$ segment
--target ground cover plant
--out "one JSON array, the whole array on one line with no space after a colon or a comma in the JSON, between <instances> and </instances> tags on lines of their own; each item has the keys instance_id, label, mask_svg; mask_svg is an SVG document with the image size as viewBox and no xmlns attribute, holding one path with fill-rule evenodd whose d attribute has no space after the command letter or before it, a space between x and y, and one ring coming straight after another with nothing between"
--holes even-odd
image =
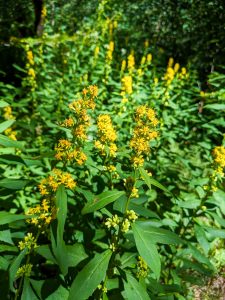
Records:
<instances>
[{"instance_id":1,"label":"ground cover plant","mask_svg":"<svg viewBox=\"0 0 225 300\"><path fill-rule=\"evenodd\" d=\"M1 112L0 135L0 207L0 299L169 299L223 299L224 293L225 229L224 170L225 164L224 115L224 76L221 71L205 75L208 84L200 81L201 75L194 65L182 65L171 56L171 51L160 48L146 32L137 34L129 25L131 21L122 4L115 9L116 3L103 0L89 5L84 1L77 15L72 9L75 2L61 3L54 1L42 3L35 37L32 22L35 18L32 2L23 6L30 21L26 25L26 34L21 36L22 25L8 28L10 36L6 42L19 61L8 67L15 73L12 79L2 72L0 108Z\"/></svg>"}]
</instances>

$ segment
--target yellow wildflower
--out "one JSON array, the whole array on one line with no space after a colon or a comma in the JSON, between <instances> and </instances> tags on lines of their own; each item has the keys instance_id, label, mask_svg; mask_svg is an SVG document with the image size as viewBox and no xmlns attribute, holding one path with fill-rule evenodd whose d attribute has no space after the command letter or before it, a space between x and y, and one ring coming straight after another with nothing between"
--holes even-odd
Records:
<instances>
[{"instance_id":1,"label":"yellow wildflower","mask_svg":"<svg viewBox=\"0 0 225 300\"><path fill-rule=\"evenodd\" d=\"M26 248L27 248L29 252L33 249L37 247L37 244L35 238L32 234L33 233L28 233L24 238L24 240L19 242L18 246L21 251Z\"/></svg>"},{"instance_id":2,"label":"yellow wildflower","mask_svg":"<svg viewBox=\"0 0 225 300\"><path fill-rule=\"evenodd\" d=\"M132 89L132 76L128 75L127 75L123 77L122 80L122 86L123 84L122 88L126 93L131 94L133 90Z\"/></svg>"},{"instance_id":3,"label":"yellow wildflower","mask_svg":"<svg viewBox=\"0 0 225 300\"><path fill-rule=\"evenodd\" d=\"M31 273L33 265L31 264L27 264L25 265L24 265L17 270L16 277L18 278L23 277L21 276L29 277Z\"/></svg>"},{"instance_id":4,"label":"yellow wildflower","mask_svg":"<svg viewBox=\"0 0 225 300\"><path fill-rule=\"evenodd\" d=\"M31 69L28 69L28 75L34 78L36 77L36 76L35 72L33 68L29 68Z\"/></svg>"},{"instance_id":5,"label":"yellow wildflower","mask_svg":"<svg viewBox=\"0 0 225 300\"><path fill-rule=\"evenodd\" d=\"M130 54L128 57L128 70L132 71L134 69L135 63L135 59L133 54Z\"/></svg>"},{"instance_id":6,"label":"yellow wildflower","mask_svg":"<svg viewBox=\"0 0 225 300\"><path fill-rule=\"evenodd\" d=\"M121 69L122 73L126 68L126 60L122 60Z\"/></svg>"},{"instance_id":7,"label":"yellow wildflower","mask_svg":"<svg viewBox=\"0 0 225 300\"><path fill-rule=\"evenodd\" d=\"M151 63L152 59L152 54L150 53L148 54L147 55L147 62L150 63Z\"/></svg>"},{"instance_id":8,"label":"yellow wildflower","mask_svg":"<svg viewBox=\"0 0 225 300\"><path fill-rule=\"evenodd\" d=\"M126 218L121 225L121 231L125 233L128 232L129 229L131 225L130 221Z\"/></svg>"}]
</instances>

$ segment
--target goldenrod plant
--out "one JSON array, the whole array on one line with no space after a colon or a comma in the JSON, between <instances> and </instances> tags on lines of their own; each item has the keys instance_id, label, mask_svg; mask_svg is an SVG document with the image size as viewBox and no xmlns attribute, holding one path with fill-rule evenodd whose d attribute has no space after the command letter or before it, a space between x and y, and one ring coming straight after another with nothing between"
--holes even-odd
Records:
<instances>
[{"instance_id":1,"label":"goldenrod plant","mask_svg":"<svg viewBox=\"0 0 225 300\"><path fill-rule=\"evenodd\" d=\"M196 295L216 295L217 299L223 294L222 287L210 290L210 282L221 281L224 271L224 239L225 235L224 212L224 153L224 74L212 71L207 80L207 84L201 79L195 64L187 63L182 57L166 48L160 48L162 43L146 31L133 31L132 18L137 26L138 13L151 14L143 6L144 0L138 7L135 3L104 0L79 3L75 1L44 1L35 35L23 34L23 27L10 27L11 36L2 45L14 51L19 60L11 64L15 77L9 82L6 75L0 83L0 194L0 289L1 299L92 299L112 299L193 300ZM158 18L158 26L164 26ZM26 6L32 11L33 4ZM131 7L134 11L130 20Z\"/></svg>"}]
</instances>

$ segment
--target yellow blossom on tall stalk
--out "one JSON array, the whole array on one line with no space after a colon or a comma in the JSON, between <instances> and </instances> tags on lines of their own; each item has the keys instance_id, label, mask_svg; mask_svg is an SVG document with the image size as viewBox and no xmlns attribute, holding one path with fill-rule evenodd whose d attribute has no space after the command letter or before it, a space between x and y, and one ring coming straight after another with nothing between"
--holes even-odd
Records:
<instances>
[{"instance_id":1,"label":"yellow blossom on tall stalk","mask_svg":"<svg viewBox=\"0 0 225 300\"><path fill-rule=\"evenodd\" d=\"M112 156L112 157L116 155L117 147L115 143L114 143L117 137L116 132L113 127L111 119L109 115L103 114L105 115L100 115L97 120L97 124L98 132L97 131L98 140L95 141L95 147L100 151L101 155L105 156L106 155Z\"/></svg>"},{"instance_id":2,"label":"yellow blossom on tall stalk","mask_svg":"<svg viewBox=\"0 0 225 300\"><path fill-rule=\"evenodd\" d=\"M216 169L216 173L220 175L222 177L224 177L225 160L225 147L223 146L218 146L213 149L213 153L214 161L217 167Z\"/></svg>"},{"instance_id":3,"label":"yellow blossom on tall stalk","mask_svg":"<svg viewBox=\"0 0 225 300\"><path fill-rule=\"evenodd\" d=\"M131 73L132 72L135 66L135 59L133 54L131 53L128 57L128 64L127 62L128 69Z\"/></svg>"},{"instance_id":4,"label":"yellow blossom on tall stalk","mask_svg":"<svg viewBox=\"0 0 225 300\"><path fill-rule=\"evenodd\" d=\"M144 43L144 47L147 48L149 47L149 40L147 38Z\"/></svg>"},{"instance_id":5,"label":"yellow blossom on tall stalk","mask_svg":"<svg viewBox=\"0 0 225 300\"><path fill-rule=\"evenodd\" d=\"M138 278L145 277L148 275L148 266L147 264L141 256L138 256L137 269L137 276Z\"/></svg>"},{"instance_id":6,"label":"yellow blossom on tall stalk","mask_svg":"<svg viewBox=\"0 0 225 300\"><path fill-rule=\"evenodd\" d=\"M94 57L97 58L99 54L100 49L99 46L96 46L94 52Z\"/></svg>"},{"instance_id":7,"label":"yellow blossom on tall stalk","mask_svg":"<svg viewBox=\"0 0 225 300\"><path fill-rule=\"evenodd\" d=\"M121 68L121 72L124 72L126 68L126 60L122 60Z\"/></svg>"},{"instance_id":8,"label":"yellow blossom on tall stalk","mask_svg":"<svg viewBox=\"0 0 225 300\"><path fill-rule=\"evenodd\" d=\"M152 55L153 54L149 53L147 55L147 62L150 63L151 63L152 59Z\"/></svg>"},{"instance_id":9,"label":"yellow blossom on tall stalk","mask_svg":"<svg viewBox=\"0 0 225 300\"><path fill-rule=\"evenodd\" d=\"M108 46L107 56L107 60L111 61L113 57L114 45L114 41L110 41L109 45Z\"/></svg>"},{"instance_id":10,"label":"yellow blossom on tall stalk","mask_svg":"<svg viewBox=\"0 0 225 300\"><path fill-rule=\"evenodd\" d=\"M41 14L41 15L44 19L47 15L47 10L45 5L42 9Z\"/></svg>"},{"instance_id":11,"label":"yellow blossom on tall stalk","mask_svg":"<svg viewBox=\"0 0 225 300\"><path fill-rule=\"evenodd\" d=\"M29 45L25 45L26 56L27 60L26 66L27 76L24 80L28 86L30 86L32 91L34 91L37 86L36 79L36 73L34 67L35 64L34 57L32 50L31 50Z\"/></svg>"},{"instance_id":12,"label":"yellow blossom on tall stalk","mask_svg":"<svg viewBox=\"0 0 225 300\"><path fill-rule=\"evenodd\" d=\"M178 64L177 62L174 66L174 72L177 73L180 68L179 62Z\"/></svg>"},{"instance_id":13,"label":"yellow blossom on tall stalk","mask_svg":"<svg viewBox=\"0 0 225 300\"><path fill-rule=\"evenodd\" d=\"M88 109L94 110L95 104L94 100L97 96L98 92L98 88L94 85L87 88L82 91L83 98L72 102L69 106L70 110L72 111L73 115L71 116L62 123L62 125L70 129L73 137L71 141L64 139L60 139L57 144L55 148L56 153L54 157L58 160L61 160L65 162L74 161L79 165L83 165L87 158L82 149L82 145L87 139L87 130L90 124L90 118L88 114Z\"/></svg>"},{"instance_id":14,"label":"yellow blossom on tall stalk","mask_svg":"<svg viewBox=\"0 0 225 300\"><path fill-rule=\"evenodd\" d=\"M72 177L72 175L71 174L67 172L62 172L61 170L54 168L56 169L53 169L51 174L46 178L41 181L39 187L40 192L43 196L51 194L51 193L56 191L58 187L62 184L66 187L70 189L74 189L76 187L76 183Z\"/></svg>"},{"instance_id":15,"label":"yellow blossom on tall stalk","mask_svg":"<svg viewBox=\"0 0 225 300\"><path fill-rule=\"evenodd\" d=\"M158 119L156 118L155 111L151 108L147 107L147 105L142 105L137 108L135 114L135 119L136 125L133 131L133 135L131 140L130 143L130 148L131 148L133 152L132 161L135 168L139 166L143 166L144 162L144 156L150 153L150 141L154 139L158 136L158 132L155 129L158 123Z\"/></svg>"},{"instance_id":16,"label":"yellow blossom on tall stalk","mask_svg":"<svg viewBox=\"0 0 225 300\"><path fill-rule=\"evenodd\" d=\"M48 226L56 217L56 207L54 201L52 201L50 199L46 199L42 200L41 204L36 205L35 207L29 208L25 215L32 216L32 218L26 220L26 222L34 225L38 227L38 228L42 228L42 229Z\"/></svg>"},{"instance_id":17,"label":"yellow blossom on tall stalk","mask_svg":"<svg viewBox=\"0 0 225 300\"><path fill-rule=\"evenodd\" d=\"M144 55L141 60L141 65L144 65L146 61L146 57Z\"/></svg>"},{"instance_id":18,"label":"yellow blossom on tall stalk","mask_svg":"<svg viewBox=\"0 0 225 300\"><path fill-rule=\"evenodd\" d=\"M174 63L174 59L171 57L170 56L168 63L168 68L172 68Z\"/></svg>"},{"instance_id":19,"label":"yellow blossom on tall stalk","mask_svg":"<svg viewBox=\"0 0 225 300\"><path fill-rule=\"evenodd\" d=\"M182 66L181 71L179 75L179 78L184 79L182 78L187 78L188 76L187 75L187 71L185 67L183 67Z\"/></svg>"},{"instance_id":20,"label":"yellow blossom on tall stalk","mask_svg":"<svg viewBox=\"0 0 225 300\"><path fill-rule=\"evenodd\" d=\"M14 120L15 118L12 113L12 109L11 106L7 106L3 108L3 112L4 112L3 116L5 120ZM17 140L16 136L17 134L16 130L15 132L11 127L9 128L7 128L4 132L5 135L9 137L9 138L13 140Z\"/></svg>"},{"instance_id":21,"label":"yellow blossom on tall stalk","mask_svg":"<svg viewBox=\"0 0 225 300\"><path fill-rule=\"evenodd\" d=\"M21 251L26 248L27 248L29 252L33 250L33 249L37 247L37 243L35 238L32 233L28 233L24 238L24 240L19 242L18 246Z\"/></svg>"},{"instance_id":22,"label":"yellow blossom on tall stalk","mask_svg":"<svg viewBox=\"0 0 225 300\"><path fill-rule=\"evenodd\" d=\"M132 85L132 77L131 75L127 75L123 77L122 80L122 89L125 93L130 94L132 94L133 90Z\"/></svg>"},{"instance_id":23,"label":"yellow blossom on tall stalk","mask_svg":"<svg viewBox=\"0 0 225 300\"><path fill-rule=\"evenodd\" d=\"M33 265L28 263L29 264L26 264L21 267L17 270L16 277L17 279L23 276L27 277L31 277L30 276L32 269Z\"/></svg>"},{"instance_id":24,"label":"yellow blossom on tall stalk","mask_svg":"<svg viewBox=\"0 0 225 300\"><path fill-rule=\"evenodd\" d=\"M30 49L28 52L27 50L27 58L28 62L30 65L34 65L34 60L33 53Z\"/></svg>"},{"instance_id":25,"label":"yellow blossom on tall stalk","mask_svg":"<svg viewBox=\"0 0 225 300\"><path fill-rule=\"evenodd\" d=\"M173 68L172 67L168 67L166 71L166 73L164 77L162 78L165 80L166 80L168 85L173 81L175 74L175 72Z\"/></svg>"}]
</instances>

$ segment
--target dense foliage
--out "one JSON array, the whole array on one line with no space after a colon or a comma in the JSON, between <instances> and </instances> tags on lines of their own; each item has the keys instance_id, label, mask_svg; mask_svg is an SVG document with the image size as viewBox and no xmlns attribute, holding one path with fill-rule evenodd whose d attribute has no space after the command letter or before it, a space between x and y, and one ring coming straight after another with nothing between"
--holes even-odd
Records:
<instances>
[{"instance_id":1,"label":"dense foliage","mask_svg":"<svg viewBox=\"0 0 225 300\"><path fill-rule=\"evenodd\" d=\"M4 40L1 50L5 53L5 47L9 47L13 58L10 65L2 68L2 74L0 108L1 112L0 135L0 206L0 279L1 299L161 299L219 299L224 295L225 227L224 217L225 211L224 172L225 164L224 118L222 113L225 108L224 75L213 71L207 78L207 89L203 91L199 82L198 66L184 63L193 53L188 54L180 63L171 56L179 58L187 43L164 36L173 28L175 38L180 34L179 21L175 29L173 25L174 1L167 1L167 15L160 5L162 1L141 1L139 6L133 1L81 1L79 9L75 9L80 1L40 1L42 5L38 21L37 2L25 1L21 5L28 19L25 32L21 23L12 16L17 13L10 0L4 14L12 17L11 25L4 29ZM196 11L195 1L181 1L175 6L176 11L185 10L186 26L181 27L190 34L197 49L204 39L198 39L199 44L195 42L200 26L208 28L208 20L203 18L194 26L189 19ZM161 23L164 29L157 29L156 17L159 10L162 14ZM208 11L208 5L200 1L202 11ZM194 57L206 65L201 57L202 53ZM15 72L13 76L6 74L7 67L10 73ZM222 4L217 7L217 12L221 10ZM210 43L210 38L206 35L205 39Z\"/></svg>"}]
</instances>

